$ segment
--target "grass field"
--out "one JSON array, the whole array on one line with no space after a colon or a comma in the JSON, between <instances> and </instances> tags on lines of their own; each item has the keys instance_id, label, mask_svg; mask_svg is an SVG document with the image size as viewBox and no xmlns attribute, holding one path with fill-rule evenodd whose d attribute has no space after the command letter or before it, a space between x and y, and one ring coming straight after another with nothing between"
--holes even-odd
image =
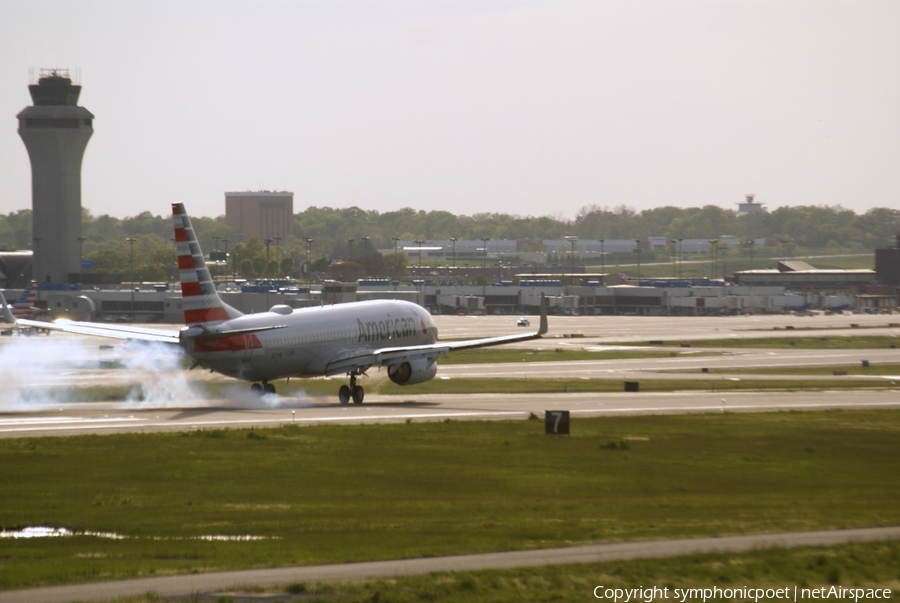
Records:
<instances>
[{"instance_id":1,"label":"grass field","mask_svg":"<svg viewBox=\"0 0 900 603\"><path fill-rule=\"evenodd\" d=\"M77 531L118 534L120 539L91 536L0 541L0 588L247 567L263 567L539 548L583 542L735 534L898 524L900 411L885 410L576 419L569 438L545 437L542 421L297 427L262 430L218 430L173 434L114 435L0 440L0 462L5 474L0 496L0 527L55 526ZM214 539L247 536L256 540Z\"/></svg>"}]
</instances>

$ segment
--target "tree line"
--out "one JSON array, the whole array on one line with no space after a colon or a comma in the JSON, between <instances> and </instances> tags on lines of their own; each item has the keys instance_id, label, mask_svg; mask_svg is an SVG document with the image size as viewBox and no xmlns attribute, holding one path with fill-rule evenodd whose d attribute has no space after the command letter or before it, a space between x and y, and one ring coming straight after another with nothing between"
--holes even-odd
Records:
<instances>
[{"instance_id":1,"label":"tree line","mask_svg":"<svg viewBox=\"0 0 900 603\"><path fill-rule=\"evenodd\" d=\"M789 242L795 251L824 249L862 252L895 244L900 228L900 209L875 208L859 214L839 206L798 206L745 214L711 205L698 208L661 207L639 211L623 206L610 208L593 205L583 207L572 220L557 216L524 216L485 212L469 216L408 208L383 212L353 208L309 207L293 216L292 235L275 245L265 245L259 240L239 241L223 217L191 217L204 251L229 251L229 265L213 267L223 274L230 271L248 277L299 275L300 266L306 261L307 250L318 271L334 260L349 259L366 264L367 274L399 274L398 259L377 252L394 248L394 239L410 240L469 239L559 239L569 235L584 239L634 239L661 236L671 239L712 238L730 234L743 239L766 238ZM177 280L171 218L146 212L120 219L106 215L95 216L83 208L83 257L94 262L94 270L129 275L132 271L143 280ZM0 250L32 249L31 210L21 210L0 216ZM125 244L127 238L136 239L132 244Z\"/></svg>"}]
</instances>

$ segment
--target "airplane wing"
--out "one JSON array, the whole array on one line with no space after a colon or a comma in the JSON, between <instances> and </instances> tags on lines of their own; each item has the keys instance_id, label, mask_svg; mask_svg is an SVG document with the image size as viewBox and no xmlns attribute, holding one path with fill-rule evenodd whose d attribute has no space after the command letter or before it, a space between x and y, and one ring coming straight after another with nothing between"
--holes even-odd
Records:
<instances>
[{"instance_id":1,"label":"airplane wing","mask_svg":"<svg viewBox=\"0 0 900 603\"><path fill-rule=\"evenodd\" d=\"M53 322L39 321L24 319L16 319L16 323L23 326L87 335L126 340L137 340L175 344L179 343L179 331L173 331L124 325L115 325L100 323L72 321L64 319L59 319Z\"/></svg>"},{"instance_id":2,"label":"airplane wing","mask_svg":"<svg viewBox=\"0 0 900 603\"><path fill-rule=\"evenodd\" d=\"M448 352L450 348L445 344L438 343L429 345L392 348L385 348L374 350L366 350L356 354L352 352L330 362L326 369L326 376L331 376L356 372L363 372L371 366L389 366L421 359L432 361Z\"/></svg>"},{"instance_id":3,"label":"airplane wing","mask_svg":"<svg viewBox=\"0 0 900 603\"><path fill-rule=\"evenodd\" d=\"M14 321L20 325L79 334L126 340L132 340L156 342L175 344L179 344L179 331L174 331L126 325L73 321L66 319L58 319L52 322L38 321L19 318ZM198 337L216 338L284 328L286 325L269 325L259 327L225 330L213 330L192 334Z\"/></svg>"},{"instance_id":4,"label":"airplane wing","mask_svg":"<svg viewBox=\"0 0 900 603\"><path fill-rule=\"evenodd\" d=\"M453 350L473 349L541 338L548 330L546 301L542 300L539 330L535 332L491 337L478 339L442 342L426 345L403 347L392 347L373 350L362 350L358 353L351 352L330 362L326 369L326 376L365 371L372 366L392 366L424 359L430 362Z\"/></svg>"}]
</instances>

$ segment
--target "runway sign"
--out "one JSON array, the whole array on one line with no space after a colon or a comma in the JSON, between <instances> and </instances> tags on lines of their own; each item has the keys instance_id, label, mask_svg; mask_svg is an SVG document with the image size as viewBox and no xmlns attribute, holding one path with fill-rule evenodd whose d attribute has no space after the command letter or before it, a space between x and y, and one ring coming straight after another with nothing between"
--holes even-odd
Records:
<instances>
[{"instance_id":1,"label":"runway sign","mask_svg":"<svg viewBox=\"0 0 900 603\"><path fill-rule=\"evenodd\" d=\"M566 410L564 411L545 411L545 435L569 435L570 417L570 412Z\"/></svg>"}]
</instances>

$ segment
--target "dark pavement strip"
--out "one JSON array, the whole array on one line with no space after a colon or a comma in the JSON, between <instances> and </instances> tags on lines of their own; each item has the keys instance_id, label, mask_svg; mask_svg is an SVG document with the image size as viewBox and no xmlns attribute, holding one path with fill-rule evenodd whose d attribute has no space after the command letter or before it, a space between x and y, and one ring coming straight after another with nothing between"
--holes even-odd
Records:
<instances>
[{"instance_id":1,"label":"dark pavement strip","mask_svg":"<svg viewBox=\"0 0 900 603\"><path fill-rule=\"evenodd\" d=\"M678 556L701 553L738 553L759 549L781 547L826 546L852 542L862 542L900 539L900 526L888 527L673 540L606 543L563 548L386 561L219 572L29 589L0 592L0 603L63 603L75 600L100 601L152 592L162 596L171 596L230 591L239 585L274 586L298 582L302 583L389 578L443 571L460 571L513 568Z\"/></svg>"}]
</instances>

